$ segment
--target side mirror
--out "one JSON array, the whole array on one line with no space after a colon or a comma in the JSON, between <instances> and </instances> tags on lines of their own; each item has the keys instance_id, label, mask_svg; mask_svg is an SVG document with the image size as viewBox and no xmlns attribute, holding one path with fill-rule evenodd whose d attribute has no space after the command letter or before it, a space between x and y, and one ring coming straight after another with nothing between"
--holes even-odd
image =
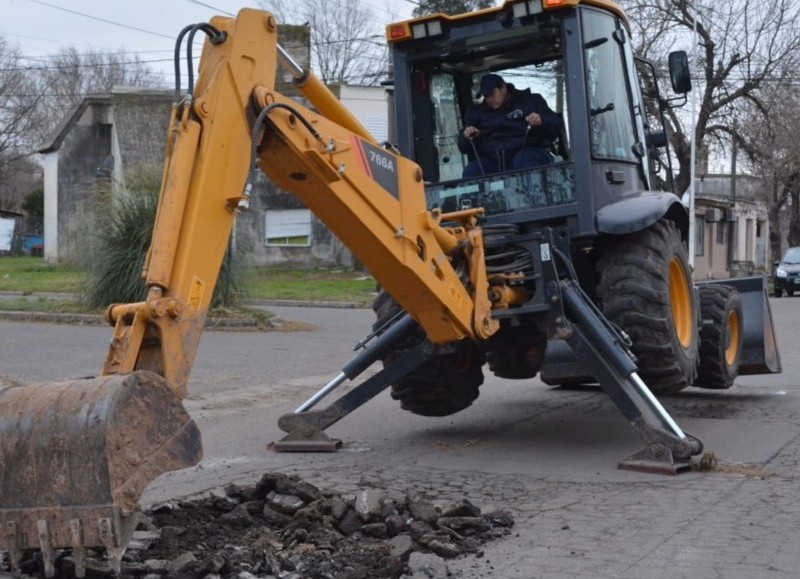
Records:
<instances>
[{"instance_id":1,"label":"side mirror","mask_svg":"<svg viewBox=\"0 0 800 579\"><path fill-rule=\"evenodd\" d=\"M668 61L670 77L673 91L677 94L685 94L692 90L691 77L687 53L684 51L674 51L669 54Z\"/></svg>"}]
</instances>

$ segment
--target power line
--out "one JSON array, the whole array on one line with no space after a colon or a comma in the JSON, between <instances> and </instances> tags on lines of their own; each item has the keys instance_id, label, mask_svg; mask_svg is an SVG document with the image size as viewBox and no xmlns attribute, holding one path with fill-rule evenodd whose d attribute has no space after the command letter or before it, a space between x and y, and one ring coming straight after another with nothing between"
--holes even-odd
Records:
<instances>
[{"instance_id":1,"label":"power line","mask_svg":"<svg viewBox=\"0 0 800 579\"><path fill-rule=\"evenodd\" d=\"M42 66L25 66L4 68L0 68L0 73L6 72L10 72L18 70L29 71L41 71L80 68L103 68L127 65L155 63L173 62L174 58L166 58L164 59L138 60L96 63L57 64ZM194 58L196 60L200 57L198 56Z\"/></svg>"},{"instance_id":2,"label":"power line","mask_svg":"<svg viewBox=\"0 0 800 579\"><path fill-rule=\"evenodd\" d=\"M78 65L66 64L45 64L41 66L32 66L18 67L27 70L47 70L63 68L69 68L73 66L84 67L116 65L120 64L155 63L172 62L174 58L165 58L161 59L141 59L137 61L110 63L82 63ZM365 42L381 47L385 47L385 43L380 41L384 35L375 34L365 36L353 37L322 41L313 41L308 44L312 47L321 47L349 43ZM139 51L119 50L98 52L89 51L79 52L80 55L107 56L123 56L136 57L140 54L157 53L173 54L173 50L147 50ZM20 55L21 59L30 61L46 63L50 60L56 60L62 55L57 53L52 55L34 56ZM8 72L17 68L11 67L0 68L0 72ZM195 55L193 60L198 60L200 55Z\"/></svg>"},{"instance_id":3,"label":"power line","mask_svg":"<svg viewBox=\"0 0 800 579\"><path fill-rule=\"evenodd\" d=\"M42 0L27 0L30 2L83 17L93 20L141 32L148 34L165 38L173 39L175 37L144 29L106 19L94 16L60 6L51 4Z\"/></svg>"},{"instance_id":4,"label":"power line","mask_svg":"<svg viewBox=\"0 0 800 579\"><path fill-rule=\"evenodd\" d=\"M198 0L186 0L189 2L201 6L208 8L217 12L222 13L229 16L236 16L231 13L206 3L202 2Z\"/></svg>"}]
</instances>

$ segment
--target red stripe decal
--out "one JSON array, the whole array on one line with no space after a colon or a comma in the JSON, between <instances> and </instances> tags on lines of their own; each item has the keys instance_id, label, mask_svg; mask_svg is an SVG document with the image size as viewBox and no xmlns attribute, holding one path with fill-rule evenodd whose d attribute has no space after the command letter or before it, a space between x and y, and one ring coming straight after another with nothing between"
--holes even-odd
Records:
<instances>
[{"instance_id":1,"label":"red stripe decal","mask_svg":"<svg viewBox=\"0 0 800 579\"><path fill-rule=\"evenodd\" d=\"M370 166L368 162L366 153L364 149L362 141L355 135L351 133L350 139L356 153L357 157L364 172L371 178L373 178L372 172Z\"/></svg>"}]
</instances>

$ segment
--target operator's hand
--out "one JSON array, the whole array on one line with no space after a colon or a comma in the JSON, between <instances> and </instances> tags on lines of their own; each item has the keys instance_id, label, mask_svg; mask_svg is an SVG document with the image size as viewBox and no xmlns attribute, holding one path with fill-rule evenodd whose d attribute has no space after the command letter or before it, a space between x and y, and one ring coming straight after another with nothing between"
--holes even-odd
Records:
<instances>
[{"instance_id":1,"label":"operator's hand","mask_svg":"<svg viewBox=\"0 0 800 579\"><path fill-rule=\"evenodd\" d=\"M472 139L477 137L480 133L480 131L477 127L471 126L467 126L463 132L464 137L468 139Z\"/></svg>"},{"instance_id":2,"label":"operator's hand","mask_svg":"<svg viewBox=\"0 0 800 579\"><path fill-rule=\"evenodd\" d=\"M537 113L534 112L525 117L527 123L532 126L542 126L542 117Z\"/></svg>"}]
</instances>

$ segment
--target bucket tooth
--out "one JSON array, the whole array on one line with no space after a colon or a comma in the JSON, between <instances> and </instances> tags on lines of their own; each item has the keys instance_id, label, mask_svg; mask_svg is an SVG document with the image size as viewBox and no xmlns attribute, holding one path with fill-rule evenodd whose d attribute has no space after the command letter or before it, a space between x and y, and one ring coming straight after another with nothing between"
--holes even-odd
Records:
<instances>
[{"instance_id":1,"label":"bucket tooth","mask_svg":"<svg viewBox=\"0 0 800 579\"><path fill-rule=\"evenodd\" d=\"M3 543L7 549L12 573L17 573L20 569L22 554L20 548L19 526L17 522L12 520L7 522L4 527Z\"/></svg>"},{"instance_id":2,"label":"bucket tooth","mask_svg":"<svg viewBox=\"0 0 800 579\"><path fill-rule=\"evenodd\" d=\"M54 553L49 532L47 520L41 519L36 522L39 546L41 550L45 573L46 577L51 578L55 576L55 570Z\"/></svg>"},{"instance_id":3,"label":"bucket tooth","mask_svg":"<svg viewBox=\"0 0 800 579\"><path fill-rule=\"evenodd\" d=\"M115 535L113 522L111 518L99 518L98 523L101 540L106 548L113 573L117 575L121 575L121 563L124 553L136 524L128 525L126 532L129 536L121 540Z\"/></svg>"},{"instance_id":4,"label":"bucket tooth","mask_svg":"<svg viewBox=\"0 0 800 579\"><path fill-rule=\"evenodd\" d=\"M74 518L69 521L72 543L72 553L75 569L75 574L78 579L85 577L86 569L85 565L86 559L86 551L84 546L82 526L80 519Z\"/></svg>"}]
</instances>

